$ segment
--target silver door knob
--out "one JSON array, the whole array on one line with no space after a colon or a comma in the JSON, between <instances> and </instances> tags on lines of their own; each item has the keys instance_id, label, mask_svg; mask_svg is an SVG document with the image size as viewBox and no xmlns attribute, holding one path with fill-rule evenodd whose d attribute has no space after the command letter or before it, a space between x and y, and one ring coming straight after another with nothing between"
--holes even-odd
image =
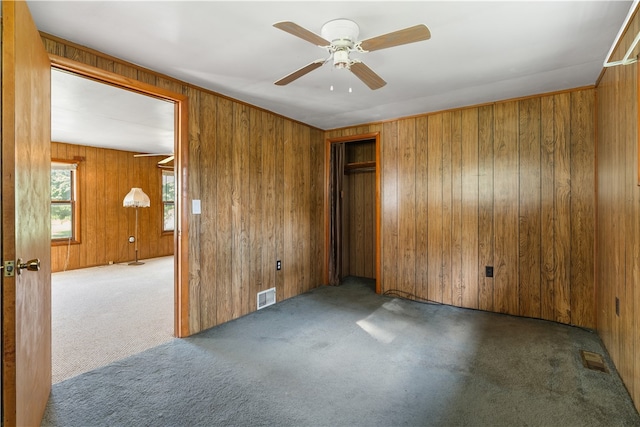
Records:
<instances>
[{"instance_id":1,"label":"silver door knob","mask_svg":"<svg viewBox=\"0 0 640 427\"><path fill-rule=\"evenodd\" d=\"M17 273L21 275L21 270L25 269L29 271L39 271L40 269L40 260L38 259L33 259L23 263L21 259L18 259L17 262L18 266Z\"/></svg>"}]
</instances>

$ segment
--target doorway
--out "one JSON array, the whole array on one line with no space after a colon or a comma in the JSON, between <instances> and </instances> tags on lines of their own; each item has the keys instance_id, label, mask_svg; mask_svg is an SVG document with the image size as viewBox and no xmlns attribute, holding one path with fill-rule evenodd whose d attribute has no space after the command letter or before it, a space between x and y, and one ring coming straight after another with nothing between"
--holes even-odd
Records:
<instances>
[{"instance_id":1,"label":"doorway","mask_svg":"<svg viewBox=\"0 0 640 427\"><path fill-rule=\"evenodd\" d=\"M376 292L380 294L379 271L380 266L379 257L379 220L380 216L379 193L379 133L373 133L343 138L331 139L327 142L328 187L327 194L327 219L326 230L328 244L327 259L328 284L339 285L343 278L350 276L372 279L376 281Z\"/></svg>"},{"instance_id":2,"label":"doorway","mask_svg":"<svg viewBox=\"0 0 640 427\"><path fill-rule=\"evenodd\" d=\"M171 91L128 79L124 77L56 56L51 56L51 68L64 71L117 88L165 101L173 105L173 142L170 153L174 155L174 172L175 194L173 210L175 229L171 232L165 233L173 247L172 265L173 287L173 309L172 332L174 337L183 337L189 335L187 302L188 278L187 209L186 205L187 157L187 100L186 96ZM158 168L158 180L160 181L161 168ZM157 160L152 161L162 160L168 156L159 156ZM121 195L119 190L117 195L122 199L126 193ZM166 223L164 217L162 224Z\"/></svg>"}]
</instances>

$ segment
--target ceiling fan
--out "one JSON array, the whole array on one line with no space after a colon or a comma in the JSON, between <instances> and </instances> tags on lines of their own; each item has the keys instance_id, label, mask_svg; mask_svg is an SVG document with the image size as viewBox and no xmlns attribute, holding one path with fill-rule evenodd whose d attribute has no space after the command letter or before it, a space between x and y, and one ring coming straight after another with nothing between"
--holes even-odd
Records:
<instances>
[{"instance_id":1,"label":"ceiling fan","mask_svg":"<svg viewBox=\"0 0 640 427\"><path fill-rule=\"evenodd\" d=\"M322 25L320 36L290 21L285 21L272 24L277 28L327 50L329 54L329 58L314 61L275 82L276 85L286 85L320 67L333 58L333 64L335 68L349 70L372 90L376 90L386 85L385 81L370 68L358 59L352 59L348 56L354 51L364 53L430 39L430 30L423 24L417 25L368 39L358 41L359 27L355 22L347 19L334 19Z\"/></svg>"},{"instance_id":2,"label":"ceiling fan","mask_svg":"<svg viewBox=\"0 0 640 427\"><path fill-rule=\"evenodd\" d=\"M159 161L158 162L158 166L161 167L172 168L172 166L168 166L166 165L174 160L174 154L166 153L148 153L150 154L144 153L146 154L134 154L134 157L148 157L165 156L165 158Z\"/></svg>"}]
</instances>

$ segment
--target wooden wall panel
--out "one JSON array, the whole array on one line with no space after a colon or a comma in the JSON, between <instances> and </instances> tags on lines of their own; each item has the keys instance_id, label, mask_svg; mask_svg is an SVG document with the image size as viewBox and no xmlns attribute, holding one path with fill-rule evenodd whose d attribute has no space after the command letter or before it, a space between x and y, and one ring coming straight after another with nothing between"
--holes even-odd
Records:
<instances>
[{"instance_id":1,"label":"wooden wall panel","mask_svg":"<svg viewBox=\"0 0 640 427\"><path fill-rule=\"evenodd\" d=\"M465 307L478 308L478 289L477 282L479 275L479 176L478 109L468 109L461 112L461 125L462 129L461 140L461 222L461 261L462 265L461 292L461 300L456 304Z\"/></svg>"},{"instance_id":2,"label":"wooden wall panel","mask_svg":"<svg viewBox=\"0 0 640 427\"><path fill-rule=\"evenodd\" d=\"M441 275L442 297L440 301L446 304L452 304L452 276L451 272L452 242L452 197L451 184L452 180L451 171L451 149L453 137L452 134L452 120L453 112L443 113L442 130L442 169L440 174L442 185L442 200L441 204L442 212L440 221L442 226L442 231L440 243L442 252L442 258L440 274Z\"/></svg>"},{"instance_id":3,"label":"wooden wall panel","mask_svg":"<svg viewBox=\"0 0 640 427\"><path fill-rule=\"evenodd\" d=\"M571 155L569 151L570 145L570 119L571 115L570 104L570 93L563 93L554 97L556 106L554 120L556 127L554 158L554 181L555 185L554 202L555 212L554 219L556 252L555 297L555 316L553 320L564 323L570 323L571 316L570 307L571 287L569 274L571 265L570 253L571 233L571 214L570 210L571 188Z\"/></svg>"},{"instance_id":4,"label":"wooden wall panel","mask_svg":"<svg viewBox=\"0 0 640 427\"><path fill-rule=\"evenodd\" d=\"M216 175L216 196L217 194L215 233L212 237L216 242L216 258L210 261L216 262L216 293L214 299L216 307L216 323L222 323L227 319L234 318L232 294L233 278L233 251L234 247L233 232L233 213L234 197L232 184L233 174L233 103L226 99L217 99L215 131L216 135L216 163L215 167Z\"/></svg>"},{"instance_id":5,"label":"wooden wall panel","mask_svg":"<svg viewBox=\"0 0 640 427\"><path fill-rule=\"evenodd\" d=\"M402 142L398 147L398 216L403 219L402 225L398 230L398 289L407 294L415 295L415 275L416 269L415 260L416 238L415 234L416 226L415 187L415 119L407 119L398 121L398 140Z\"/></svg>"},{"instance_id":6,"label":"wooden wall panel","mask_svg":"<svg viewBox=\"0 0 640 427\"><path fill-rule=\"evenodd\" d=\"M188 217L189 333L195 333L255 310L255 298L258 291L275 287L278 300L291 297L321 284L323 275L322 257L324 249L324 213L322 209L324 185L324 132L271 113L54 37L43 33L42 37L48 52L127 77L187 95L189 110L189 129L188 200L201 199L202 214ZM104 183L100 193L118 187L118 193L132 185L126 180L136 178L136 172L130 173L134 160L126 158L127 166L116 166L108 176L98 176ZM105 235L96 239L95 259L115 260L115 254L134 256L125 239L124 244ZM132 230L132 213L120 215L109 215L103 219L108 229ZM142 250L147 251L154 247L141 236ZM117 156L105 157L105 164L117 165ZM124 194L118 196L109 209L121 204ZM276 260L282 260L282 271L275 271ZM173 249L173 238L168 236L168 249ZM137 177L146 183L144 174Z\"/></svg>"},{"instance_id":7,"label":"wooden wall panel","mask_svg":"<svg viewBox=\"0 0 640 427\"><path fill-rule=\"evenodd\" d=\"M443 215L443 192L442 188L443 156L443 124L444 119L442 113L428 117L427 146L428 151L427 180L428 207L426 212L427 232L427 272L428 290L424 298L439 302L443 301L444 288L443 283L443 244L444 240L443 231L443 223L445 219Z\"/></svg>"},{"instance_id":8,"label":"wooden wall panel","mask_svg":"<svg viewBox=\"0 0 640 427\"><path fill-rule=\"evenodd\" d=\"M542 318L588 327L595 327L594 285L593 258L595 194L593 184L595 154L593 150L594 139L595 89L576 90L386 122L381 133L382 207L382 292L397 292L417 299L530 317ZM327 132L332 137L353 134L353 127ZM494 267L494 278L485 277L485 266Z\"/></svg>"},{"instance_id":9,"label":"wooden wall panel","mask_svg":"<svg viewBox=\"0 0 640 427\"><path fill-rule=\"evenodd\" d=\"M519 284L517 279L519 238L518 231L518 177L520 172L518 162L518 119L516 102L498 103L494 109L494 278L494 311L511 314L519 314L518 288Z\"/></svg>"},{"instance_id":10,"label":"wooden wall panel","mask_svg":"<svg viewBox=\"0 0 640 427\"><path fill-rule=\"evenodd\" d=\"M248 250L250 251L248 264L250 269L248 276L248 284L249 288L247 306L247 312L252 311L252 307L257 307L257 293L263 289L263 254L264 240L263 224L260 220L264 215L263 210L264 202L262 186L264 182L262 148L263 130L264 126L262 122L264 115L263 111L253 110L250 113L249 168L252 172L250 176L248 200L249 204L248 224L249 228L249 235Z\"/></svg>"},{"instance_id":11,"label":"wooden wall panel","mask_svg":"<svg viewBox=\"0 0 640 427\"><path fill-rule=\"evenodd\" d=\"M462 118L460 109L452 114L451 119L451 179L451 245L450 249L451 257L451 305L462 306L463 286L463 264L462 235L463 222L462 213L462 183L463 179L462 166L462 137L461 122Z\"/></svg>"},{"instance_id":12,"label":"wooden wall panel","mask_svg":"<svg viewBox=\"0 0 640 427\"><path fill-rule=\"evenodd\" d=\"M541 181L540 106L540 98L531 98L520 103L519 107L519 161L520 165L519 186L519 275L518 279L522 316L541 318L541 263L540 259L541 249ZM589 187L585 186L585 193L589 193Z\"/></svg>"},{"instance_id":13,"label":"wooden wall panel","mask_svg":"<svg viewBox=\"0 0 640 427\"><path fill-rule=\"evenodd\" d=\"M398 249L398 229L399 225L398 210L398 158L399 154L397 126L397 122L393 121L384 124L379 141L385 141L381 146L381 157L385 160L380 163L381 173L381 226L381 277L377 279L380 283L385 283L385 288L381 287L381 291L399 289L397 257Z\"/></svg>"},{"instance_id":14,"label":"wooden wall panel","mask_svg":"<svg viewBox=\"0 0 640 427\"><path fill-rule=\"evenodd\" d=\"M324 183L325 171L324 167L325 161L325 147L324 132L318 129L311 129L309 136L309 146L310 154L308 167L310 184L308 192L310 196L310 234L309 238L310 252L310 259L309 263L310 269L310 277L306 284L306 289L310 289L314 287L313 278L318 278L322 279L324 276L324 263L314 262L316 260L323 260L325 255L325 244L324 215ZM375 276L375 264L373 265L374 270L373 276ZM374 258L375 256L375 245L374 247ZM317 166L322 164L322 168ZM375 239L370 239L375 243Z\"/></svg>"},{"instance_id":15,"label":"wooden wall panel","mask_svg":"<svg viewBox=\"0 0 640 427\"><path fill-rule=\"evenodd\" d=\"M478 252L479 257L478 268L478 308L482 310L494 311L494 278L485 276L485 266L494 266L494 163L493 134L494 122L492 105L478 108L478 134L479 178L478 193L479 202L478 219L478 237L479 241Z\"/></svg>"},{"instance_id":16,"label":"wooden wall panel","mask_svg":"<svg viewBox=\"0 0 640 427\"><path fill-rule=\"evenodd\" d=\"M640 409L640 313L640 226L638 222L640 215L640 188L638 178L638 64L606 68L597 87L597 124L597 200L596 269L597 289L595 293L598 331L622 379L634 400L636 407ZM583 228L583 218L591 214L588 206L584 206L582 201L584 197L574 186L575 178L571 188L572 199L571 208L574 216L571 229L579 230ZM622 58L640 29L640 18L636 12L612 57L612 62ZM583 283L584 279L579 276L581 271L590 268L588 264L583 267L579 260L572 260L571 279ZM571 149L573 156L582 157L588 148L571 139ZM573 96L572 102L576 108L588 108L587 100ZM581 241L572 241L573 256L586 250ZM581 285L581 291L590 296L594 295L591 286ZM572 293L571 300L572 309L583 310L575 301ZM590 180L589 174L576 178L580 180ZM616 298L619 302L619 313L616 312ZM581 126L590 126L585 122Z\"/></svg>"},{"instance_id":17,"label":"wooden wall panel","mask_svg":"<svg viewBox=\"0 0 640 427\"><path fill-rule=\"evenodd\" d=\"M128 242L128 237L135 234L135 209L123 208L122 201L132 187L141 187L150 198L151 208L139 208L139 227L138 231L139 249L138 258L143 259L169 255L173 254L173 234L162 234L161 171L157 166L155 158L134 158L132 152L105 149L53 142L51 146L52 159L65 160L80 160L78 171L79 186L80 244L52 244L52 272L132 261L135 257L134 245ZM115 180L114 171L123 171Z\"/></svg>"},{"instance_id":18,"label":"wooden wall panel","mask_svg":"<svg viewBox=\"0 0 640 427\"><path fill-rule=\"evenodd\" d=\"M246 105L233 103L232 120L233 135L230 141L232 156L231 196L232 234L232 278L231 282L232 318L238 317L248 313L249 286L248 281L248 271L250 266L248 245L249 223L248 217L250 209L249 204L249 186L250 178L256 171L249 172L249 111Z\"/></svg>"},{"instance_id":19,"label":"wooden wall panel","mask_svg":"<svg viewBox=\"0 0 640 427\"><path fill-rule=\"evenodd\" d=\"M429 151L428 142L428 118L425 116L416 118L416 177L415 181L416 189L416 213L428 212L429 201L428 196L428 155ZM416 227L416 295L428 295L429 291L429 283L428 232L428 220L427 215L419 214L415 217Z\"/></svg>"},{"instance_id":20,"label":"wooden wall panel","mask_svg":"<svg viewBox=\"0 0 640 427\"><path fill-rule=\"evenodd\" d=\"M595 150L595 99L584 92L574 92L571 97L571 111L578 111L578 114L572 114L570 150L571 154L571 187L571 224L570 261L571 304L570 311L588 320L589 324L596 325L595 312L591 309L595 296L595 288L589 272L594 271L594 260L593 256L595 241L595 235L588 228L592 226L596 208L592 202L593 195L589 188L595 181L595 165L593 154ZM594 168L580 167L591 163L594 163Z\"/></svg>"}]
</instances>

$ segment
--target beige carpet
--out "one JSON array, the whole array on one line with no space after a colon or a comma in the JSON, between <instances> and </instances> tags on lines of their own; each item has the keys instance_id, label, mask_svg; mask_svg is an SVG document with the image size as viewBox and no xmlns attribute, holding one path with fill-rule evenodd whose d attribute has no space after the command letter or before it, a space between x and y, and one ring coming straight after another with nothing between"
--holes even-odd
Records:
<instances>
[{"instance_id":1,"label":"beige carpet","mask_svg":"<svg viewBox=\"0 0 640 427\"><path fill-rule=\"evenodd\" d=\"M144 265L132 266L120 264L56 273L52 273L52 380L54 384L172 340L174 307L173 257L162 257L144 260Z\"/></svg>"}]
</instances>

